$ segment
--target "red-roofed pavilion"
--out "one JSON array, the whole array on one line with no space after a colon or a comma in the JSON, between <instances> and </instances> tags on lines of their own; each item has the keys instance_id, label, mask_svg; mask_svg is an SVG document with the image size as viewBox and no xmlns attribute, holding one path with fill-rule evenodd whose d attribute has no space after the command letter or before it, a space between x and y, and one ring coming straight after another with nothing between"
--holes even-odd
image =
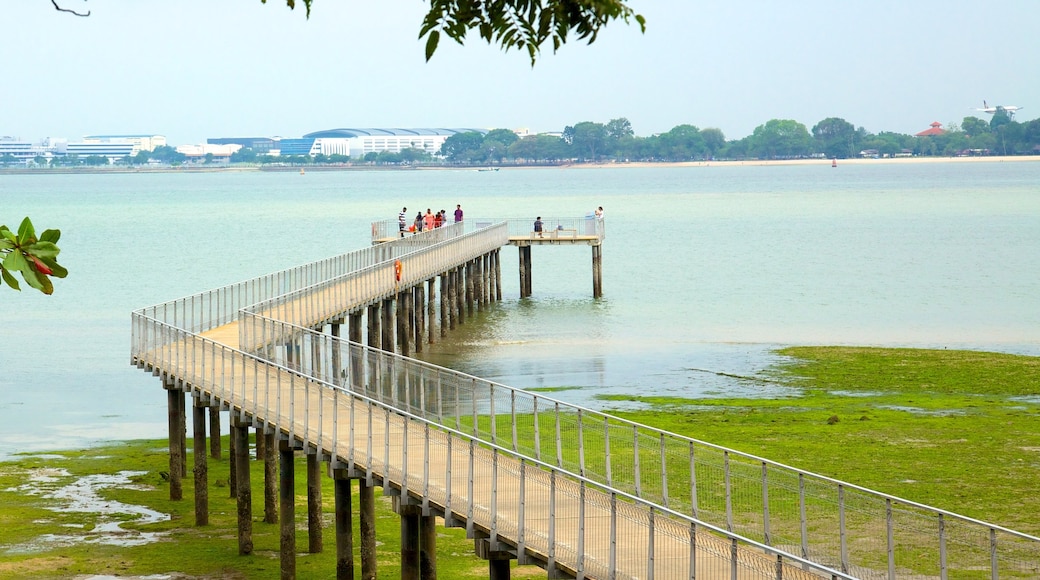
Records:
<instances>
[{"instance_id":1,"label":"red-roofed pavilion","mask_svg":"<svg viewBox=\"0 0 1040 580\"><path fill-rule=\"evenodd\" d=\"M914 135L919 137L924 136L931 136L940 135L945 133L945 129L942 129L942 124L936 121L930 124L931 128Z\"/></svg>"}]
</instances>

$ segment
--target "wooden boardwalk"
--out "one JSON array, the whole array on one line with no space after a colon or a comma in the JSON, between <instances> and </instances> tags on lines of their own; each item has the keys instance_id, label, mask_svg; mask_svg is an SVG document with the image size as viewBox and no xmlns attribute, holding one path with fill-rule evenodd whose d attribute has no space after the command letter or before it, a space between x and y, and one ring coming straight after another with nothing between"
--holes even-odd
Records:
<instances>
[{"instance_id":1,"label":"wooden boardwalk","mask_svg":"<svg viewBox=\"0 0 1040 580\"><path fill-rule=\"evenodd\" d=\"M346 470L399 497L400 504L418 506L424 515L441 516L447 525L465 526L471 537L483 539L488 550L513 554L520 561L578 578L748 578L852 578L745 539L609 486L410 412L436 398L432 384L403 372L408 359L310 330L400 295L403 288L424 284L440 274L464 266L488 251L488 244L462 240L439 243L437 252L418 251L396 259L408 275L395 280L391 261L244 309L234 320L192 332L183 329L204 326L185 319L174 323L135 313L134 365L164 377L164 382L231 410L234 416L278 433L280 438L314 453L334 470ZM388 405L387 392L404 393L409 405ZM271 354L282 348L297 367ZM508 242L498 233L490 246Z\"/></svg>"}]
</instances>

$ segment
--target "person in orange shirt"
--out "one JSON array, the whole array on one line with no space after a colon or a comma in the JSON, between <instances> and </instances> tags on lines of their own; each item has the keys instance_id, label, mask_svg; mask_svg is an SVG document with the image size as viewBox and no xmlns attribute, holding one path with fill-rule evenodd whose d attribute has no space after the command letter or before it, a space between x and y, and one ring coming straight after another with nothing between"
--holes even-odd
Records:
<instances>
[{"instance_id":1,"label":"person in orange shirt","mask_svg":"<svg viewBox=\"0 0 1040 580\"><path fill-rule=\"evenodd\" d=\"M425 223L424 230L433 230L436 225L435 221L435 217L432 213L431 209L429 207L423 219Z\"/></svg>"}]
</instances>

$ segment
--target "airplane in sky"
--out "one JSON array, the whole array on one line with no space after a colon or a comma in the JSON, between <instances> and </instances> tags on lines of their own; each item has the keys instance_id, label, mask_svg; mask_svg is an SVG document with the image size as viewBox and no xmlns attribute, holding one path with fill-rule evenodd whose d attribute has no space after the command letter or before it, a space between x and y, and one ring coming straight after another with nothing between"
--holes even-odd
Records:
<instances>
[{"instance_id":1,"label":"airplane in sky","mask_svg":"<svg viewBox=\"0 0 1040 580\"><path fill-rule=\"evenodd\" d=\"M1004 111L1009 117L1013 117L1015 113L1023 108L1018 106L1010 105L1006 106L998 105L990 107L984 99L984 108L978 108L975 110L990 114L994 114L1000 111Z\"/></svg>"}]
</instances>

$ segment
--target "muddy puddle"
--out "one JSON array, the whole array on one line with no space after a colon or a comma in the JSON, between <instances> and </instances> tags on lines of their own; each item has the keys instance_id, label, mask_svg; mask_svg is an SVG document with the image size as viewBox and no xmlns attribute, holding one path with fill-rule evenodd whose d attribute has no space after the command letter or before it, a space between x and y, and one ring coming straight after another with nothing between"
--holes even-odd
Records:
<instances>
[{"instance_id":1,"label":"muddy puddle","mask_svg":"<svg viewBox=\"0 0 1040 580\"><path fill-rule=\"evenodd\" d=\"M63 525L71 530L66 534L43 534L26 543L0 547L0 553L17 554L40 552L58 547L82 544L96 544L122 546L135 546L157 541L165 534L123 528L126 523L145 524L168 520L170 516L143 506L128 504L101 497L100 490L115 488L144 488L133 483L130 478L147 473L136 471L121 471L115 474L98 474L75 477L62 468L29 469L24 483L8 490L28 496L36 496L50 501L46 508L59 514L92 514L93 524L68 523ZM60 521L60 516L54 520L40 521L40 524Z\"/></svg>"}]
</instances>

